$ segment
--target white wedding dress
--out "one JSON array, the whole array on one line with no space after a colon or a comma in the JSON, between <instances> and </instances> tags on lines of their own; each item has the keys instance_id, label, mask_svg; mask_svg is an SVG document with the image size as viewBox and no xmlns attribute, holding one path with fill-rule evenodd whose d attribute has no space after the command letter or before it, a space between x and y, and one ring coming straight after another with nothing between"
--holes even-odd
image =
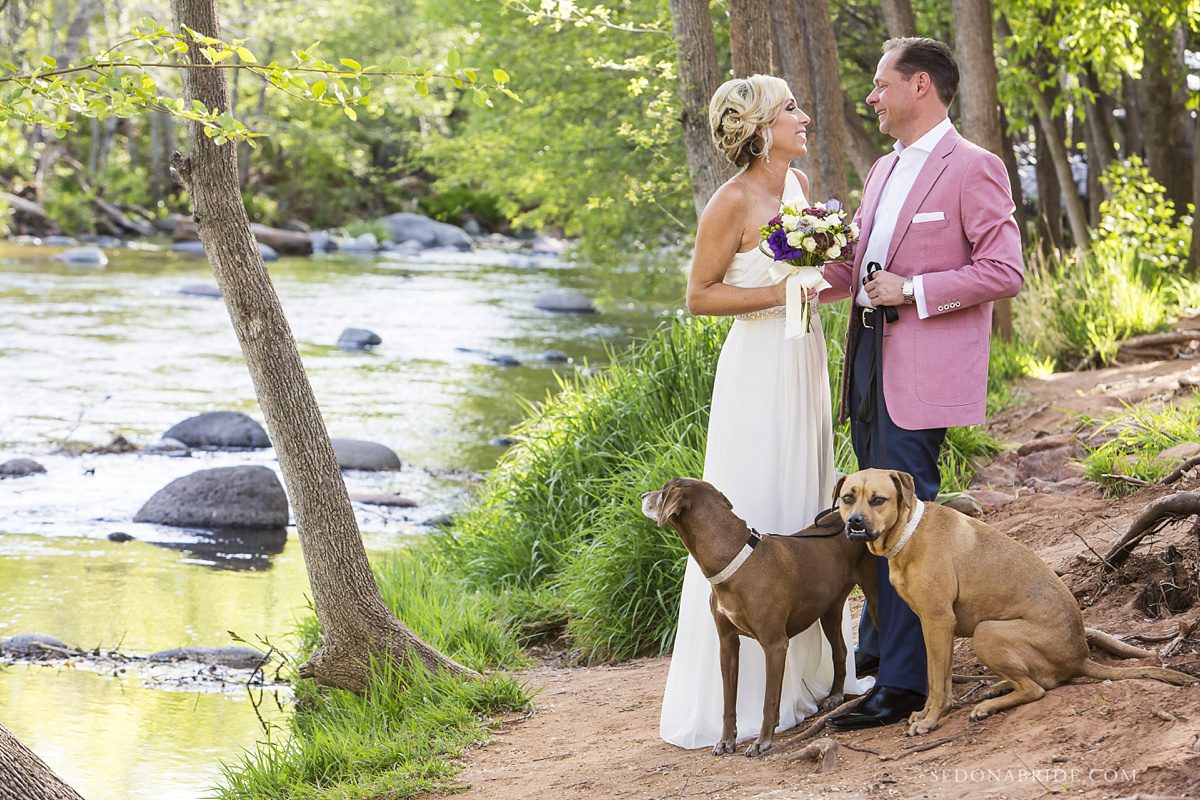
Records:
<instances>
[{"instance_id":1,"label":"white wedding dress","mask_svg":"<svg viewBox=\"0 0 1200 800\"><path fill-rule=\"evenodd\" d=\"M729 497L735 513L760 532L790 534L807 527L821 510L830 507L834 482L834 452L826 349L818 317L814 315L812 332L800 339L784 339L784 317L735 320L722 349L716 371L703 477ZM709 606L710 584L689 555L683 584L679 622L660 717L660 737L682 748L709 747L720 741L723 709L718 640ZM790 640L781 695L779 731L789 729L817 710L817 703L829 694L833 676L832 651L817 623ZM765 658L758 642L742 636L737 703L737 740L757 736L761 727L765 685ZM740 288L771 285L769 258L757 249L735 255L723 282ZM873 679L855 680L849 608L843 618L842 634L848 646L846 694L858 694L870 688ZM805 200L797 177L789 171L783 200Z\"/></svg>"}]
</instances>

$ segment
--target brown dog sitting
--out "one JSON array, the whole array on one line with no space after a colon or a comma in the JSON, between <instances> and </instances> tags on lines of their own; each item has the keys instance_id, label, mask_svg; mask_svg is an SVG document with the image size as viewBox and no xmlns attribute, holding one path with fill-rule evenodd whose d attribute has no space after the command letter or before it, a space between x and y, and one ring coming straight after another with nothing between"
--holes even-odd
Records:
<instances>
[{"instance_id":1,"label":"brown dog sitting","mask_svg":"<svg viewBox=\"0 0 1200 800\"><path fill-rule=\"evenodd\" d=\"M670 523L713 586L710 605L718 632L724 707L722 737L713 750L713 756L734 752L736 735L736 696L738 679L740 635L752 637L764 648L766 675L762 726L757 740L746 749L746 756L760 756L771 748L779 717L782 682L789 640L819 620L833 651L834 671L831 695L820 704L824 711L841 703L846 669L846 647L841 635L842 610L854 585L862 585L870 613L874 618L876 566L863 544L842 536L839 516L831 509L816 525L792 536L760 535L734 514L729 500L711 484L688 478L675 478L664 485L661 491L645 493L642 500L643 513L661 526Z\"/></svg>"},{"instance_id":2,"label":"brown dog sitting","mask_svg":"<svg viewBox=\"0 0 1200 800\"><path fill-rule=\"evenodd\" d=\"M1150 678L1181 686L1196 680L1185 673L1158 667L1111 667L1091 661L1081 613L1076 600L1058 576L1032 551L975 519L935 503L922 503L915 498L913 478L907 473L871 469L849 475L839 483L837 501L848 538L865 542L873 554L889 558L890 583L920 619L927 651L928 695L924 708L909 717L909 736L932 732L951 703L953 638L971 636L977 658L1001 679L970 713L972 721L1041 698L1046 691L1078 677L1105 679Z\"/></svg>"}]
</instances>

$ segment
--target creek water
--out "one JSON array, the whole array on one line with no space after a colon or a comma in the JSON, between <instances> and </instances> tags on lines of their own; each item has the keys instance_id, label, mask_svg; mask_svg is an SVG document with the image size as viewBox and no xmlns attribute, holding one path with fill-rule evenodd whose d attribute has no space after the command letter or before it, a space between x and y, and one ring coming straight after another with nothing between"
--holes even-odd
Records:
<instances>
[{"instance_id":1,"label":"creek water","mask_svg":"<svg viewBox=\"0 0 1200 800\"><path fill-rule=\"evenodd\" d=\"M276 466L272 451L199 453L181 459L141 453L70 455L71 445L103 446L118 433L140 447L153 442L174 423L202 411L231 409L263 419L222 301L179 292L184 285L213 282L205 259L158 250L111 250L104 269L77 268L51 261L52 248L0 245L0 459L34 457L47 474L0 482L0 638L30 632L50 634L78 647L142 654L178 646L232 644L231 632L255 644L267 640L287 650L296 620L307 615L307 578L294 529L285 542L249 554L196 532L131 522L138 508L166 482L199 469L240 464ZM427 520L460 507L471 487L503 451L496 443L522 415L521 399L541 400L558 385L556 374L606 362L607 350L648 334L681 299L679 273L593 269L526 255L481 250L465 255L284 258L269 266L332 437L375 440L393 448L405 464L398 473L345 473L350 491L402 493L419 504L408 510L355 505L368 552L392 550L424 532ZM202 692L149 688L133 670L115 676L61 662L51 667L16 663L0 669L0 720L89 800L189 800L210 796L225 763L263 737L263 723L284 723L287 697L238 687ZM560 287L595 297L599 314L562 316L534 309L538 294ZM344 327L368 327L384 340L371 352L344 352L334 345ZM562 350L572 361L551 364L541 354ZM519 366L500 366L489 357L514 356ZM122 544L107 538L117 531L134 537Z\"/></svg>"}]
</instances>

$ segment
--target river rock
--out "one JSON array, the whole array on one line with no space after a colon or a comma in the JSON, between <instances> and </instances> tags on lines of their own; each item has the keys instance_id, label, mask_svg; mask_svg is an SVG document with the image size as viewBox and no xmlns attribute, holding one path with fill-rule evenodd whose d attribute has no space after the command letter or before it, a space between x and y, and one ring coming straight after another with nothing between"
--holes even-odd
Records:
<instances>
[{"instance_id":1,"label":"river rock","mask_svg":"<svg viewBox=\"0 0 1200 800\"><path fill-rule=\"evenodd\" d=\"M164 437L157 441L145 447L142 452L146 453L179 457L190 455L190 450L187 445L176 439L168 437Z\"/></svg>"},{"instance_id":2,"label":"river rock","mask_svg":"<svg viewBox=\"0 0 1200 800\"><path fill-rule=\"evenodd\" d=\"M596 310L591 300L577 293L565 290L552 290L542 294L535 300L535 307L542 310L559 313L594 313Z\"/></svg>"},{"instance_id":3,"label":"river rock","mask_svg":"<svg viewBox=\"0 0 1200 800\"><path fill-rule=\"evenodd\" d=\"M108 263L108 257L99 247L91 246L83 246L69 249L52 257L53 261L82 265L103 266Z\"/></svg>"},{"instance_id":4,"label":"river rock","mask_svg":"<svg viewBox=\"0 0 1200 800\"><path fill-rule=\"evenodd\" d=\"M204 255L205 253L203 245L199 240L193 241L179 241L174 243L171 248L174 252L189 254Z\"/></svg>"},{"instance_id":5,"label":"river rock","mask_svg":"<svg viewBox=\"0 0 1200 800\"><path fill-rule=\"evenodd\" d=\"M560 255L568 250L570 245L566 240L554 237L539 235L532 240L531 247L533 252L541 254L554 255Z\"/></svg>"},{"instance_id":6,"label":"river rock","mask_svg":"<svg viewBox=\"0 0 1200 800\"><path fill-rule=\"evenodd\" d=\"M416 256L425 250L424 246L418 241L413 239L409 239L399 243L392 243L385 245L384 249L389 252L396 253L407 256Z\"/></svg>"},{"instance_id":7,"label":"river rock","mask_svg":"<svg viewBox=\"0 0 1200 800\"><path fill-rule=\"evenodd\" d=\"M74 237L62 235L52 235L42 238L42 245L53 247L75 247L79 242Z\"/></svg>"},{"instance_id":8,"label":"river rock","mask_svg":"<svg viewBox=\"0 0 1200 800\"><path fill-rule=\"evenodd\" d=\"M1173 467L1177 466L1188 459L1200 453L1200 443L1190 441L1181 443L1166 449L1159 453L1157 459L1168 464Z\"/></svg>"},{"instance_id":9,"label":"river rock","mask_svg":"<svg viewBox=\"0 0 1200 800\"><path fill-rule=\"evenodd\" d=\"M346 470L383 471L399 470L402 466L400 459L391 449L384 445L368 441L348 439L333 439L332 443L340 468Z\"/></svg>"},{"instance_id":10,"label":"river rock","mask_svg":"<svg viewBox=\"0 0 1200 800\"><path fill-rule=\"evenodd\" d=\"M278 260L279 256L278 252L270 246L260 242L257 245L260 255L264 262L272 262Z\"/></svg>"},{"instance_id":11,"label":"river rock","mask_svg":"<svg viewBox=\"0 0 1200 800\"><path fill-rule=\"evenodd\" d=\"M370 505L376 505L389 507L406 508L418 507L418 502L395 493L351 493L349 496L352 501Z\"/></svg>"},{"instance_id":12,"label":"river rock","mask_svg":"<svg viewBox=\"0 0 1200 800\"><path fill-rule=\"evenodd\" d=\"M373 253L379 250L379 243L377 238L372 232L367 232L353 238L341 238L336 240L337 247L338 251L354 253Z\"/></svg>"},{"instance_id":13,"label":"river rock","mask_svg":"<svg viewBox=\"0 0 1200 800\"><path fill-rule=\"evenodd\" d=\"M423 248L446 247L461 251L472 250L471 236L463 229L453 225L436 221L418 214L398 212L378 220L385 225L393 241L400 242L414 240L420 243Z\"/></svg>"},{"instance_id":14,"label":"river rock","mask_svg":"<svg viewBox=\"0 0 1200 800\"><path fill-rule=\"evenodd\" d=\"M337 341L337 346L342 349L349 350L368 350L382 343L382 338L371 330L359 328L347 328L342 331Z\"/></svg>"},{"instance_id":15,"label":"river rock","mask_svg":"<svg viewBox=\"0 0 1200 800\"><path fill-rule=\"evenodd\" d=\"M260 244L268 246L278 253L289 255L311 255L313 251L313 239L308 233L269 227L258 223L251 223L251 230L255 238Z\"/></svg>"},{"instance_id":16,"label":"river rock","mask_svg":"<svg viewBox=\"0 0 1200 800\"><path fill-rule=\"evenodd\" d=\"M228 646L211 647L189 646L159 651L148 655L147 660L153 662L171 662L184 661L195 662L211 666L221 666L233 669L256 669L268 661L268 655L248 647Z\"/></svg>"},{"instance_id":17,"label":"river rock","mask_svg":"<svg viewBox=\"0 0 1200 800\"><path fill-rule=\"evenodd\" d=\"M551 350L541 353L539 357L544 361L552 363L559 362L565 362L569 361L569 356L564 352L557 350Z\"/></svg>"},{"instance_id":18,"label":"river rock","mask_svg":"<svg viewBox=\"0 0 1200 800\"><path fill-rule=\"evenodd\" d=\"M327 231L319 231L311 234L312 249L314 253L323 253L336 250L336 243Z\"/></svg>"},{"instance_id":19,"label":"river rock","mask_svg":"<svg viewBox=\"0 0 1200 800\"><path fill-rule=\"evenodd\" d=\"M505 436L501 436L489 440L488 445L496 447L509 447L517 443L516 438Z\"/></svg>"},{"instance_id":20,"label":"river rock","mask_svg":"<svg viewBox=\"0 0 1200 800\"><path fill-rule=\"evenodd\" d=\"M7 478L19 478L33 475L46 473L46 469L39 463L32 459L24 458L16 458L0 463L0 480Z\"/></svg>"},{"instance_id":21,"label":"river rock","mask_svg":"<svg viewBox=\"0 0 1200 800\"><path fill-rule=\"evenodd\" d=\"M488 356L488 359L491 363L506 367L513 367L520 366L521 363L519 359L511 355L505 354L496 354Z\"/></svg>"},{"instance_id":22,"label":"river rock","mask_svg":"<svg viewBox=\"0 0 1200 800\"><path fill-rule=\"evenodd\" d=\"M200 283L195 284L188 284L182 287L178 290L180 294L187 296L193 296L214 299L223 299L223 294L218 286L214 284Z\"/></svg>"},{"instance_id":23,"label":"river rock","mask_svg":"<svg viewBox=\"0 0 1200 800\"><path fill-rule=\"evenodd\" d=\"M1030 478L1037 478L1043 481L1054 483L1080 474L1078 465L1072 461L1081 454L1082 449L1078 440L1072 435L1046 437L1025 443L1017 451L1016 482L1022 484Z\"/></svg>"},{"instance_id":24,"label":"river rock","mask_svg":"<svg viewBox=\"0 0 1200 800\"><path fill-rule=\"evenodd\" d=\"M126 532L116 531L118 532L113 532L107 535L107 539L114 542L121 543L127 542L133 540L135 537Z\"/></svg>"},{"instance_id":25,"label":"river rock","mask_svg":"<svg viewBox=\"0 0 1200 800\"><path fill-rule=\"evenodd\" d=\"M180 422L164 433L163 437L177 440L187 446L220 449L250 449L271 447L270 442L265 431L259 423L241 412L226 411L204 412Z\"/></svg>"},{"instance_id":26,"label":"river rock","mask_svg":"<svg viewBox=\"0 0 1200 800\"><path fill-rule=\"evenodd\" d=\"M286 493L274 471L264 466L237 466L206 469L176 479L152 496L134 517L134 521L180 527L210 529L252 529L277 530L286 528L289 519Z\"/></svg>"},{"instance_id":27,"label":"river rock","mask_svg":"<svg viewBox=\"0 0 1200 800\"><path fill-rule=\"evenodd\" d=\"M0 642L0 652L12 656L28 658L53 657L64 657L69 654L75 652L75 648L55 637L39 633L27 633L13 636Z\"/></svg>"}]
</instances>

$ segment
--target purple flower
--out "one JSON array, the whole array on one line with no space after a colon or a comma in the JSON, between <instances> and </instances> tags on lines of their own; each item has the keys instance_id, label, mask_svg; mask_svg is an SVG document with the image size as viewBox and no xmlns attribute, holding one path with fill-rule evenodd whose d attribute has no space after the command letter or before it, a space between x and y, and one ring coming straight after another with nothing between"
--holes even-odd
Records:
<instances>
[{"instance_id":1,"label":"purple flower","mask_svg":"<svg viewBox=\"0 0 1200 800\"><path fill-rule=\"evenodd\" d=\"M832 199L827 200L825 204L827 211L834 213L843 210L843 206L839 200L830 198Z\"/></svg>"}]
</instances>

